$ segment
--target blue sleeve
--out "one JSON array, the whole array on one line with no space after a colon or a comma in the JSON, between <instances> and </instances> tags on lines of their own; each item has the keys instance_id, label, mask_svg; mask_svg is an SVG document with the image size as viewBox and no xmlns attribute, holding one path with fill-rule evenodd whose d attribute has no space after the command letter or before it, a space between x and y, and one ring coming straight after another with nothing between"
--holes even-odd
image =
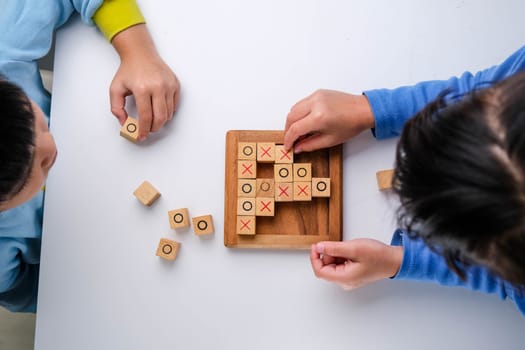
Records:
<instances>
[{"instance_id":1,"label":"blue sleeve","mask_svg":"<svg viewBox=\"0 0 525 350\"><path fill-rule=\"evenodd\" d=\"M503 280L493 275L483 267L471 265L465 268L467 277L464 282L456 273L449 269L444 258L440 255L432 250L421 239L411 239L403 230L397 230L394 234L392 241L392 245L399 246L403 245L404 251L403 260L400 269L394 279L405 280L412 280L429 281L448 286L461 286L473 290L485 293L498 295L502 299L508 298L514 301L522 314L525 315L525 297L522 292L518 288Z\"/></svg>"},{"instance_id":2,"label":"blue sleeve","mask_svg":"<svg viewBox=\"0 0 525 350\"><path fill-rule=\"evenodd\" d=\"M434 100L443 90L450 89L456 94L464 94L478 87L499 81L520 71L525 68L525 45L500 64L474 74L466 72L459 77L453 77L447 80L438 80L422 82L412 86L407 86L394 89L382 89L365 91L373 112L375 120L375 128L373 132L377 139L384 139L390 137L399 136L405 121L424 108L426 104Z\"/></svg>"},{"instance_id":3,"label":"blue sleeve","mask_svg":"<svg viewBox=\"0 0 525 350\"><path fill-rule=\"evenodd\" d=\"M15 208L0 212L0 305L12 311L19 312L35 312L36 308L42 227L43 201L43 192L41 191L29 201Z\"/></svg>"}]
</instances>

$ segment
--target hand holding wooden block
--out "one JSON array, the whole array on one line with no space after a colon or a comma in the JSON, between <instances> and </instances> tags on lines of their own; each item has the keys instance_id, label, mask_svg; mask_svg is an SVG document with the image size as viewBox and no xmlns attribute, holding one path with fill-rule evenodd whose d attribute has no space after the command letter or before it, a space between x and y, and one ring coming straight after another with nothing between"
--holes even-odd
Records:
<instances>
[{"instance_id":1,"label":"hand holding wooden block","mask_svg":"<svg viewBox=\"0 0 525 350\"><path fill-rule=\"evenodd\" d=\"M134 118L130 117L128 117L124 123L120 130L120 136L124 137L125 138L134 143L138 143L138 120Z\"/></svg>"}]
</instances>

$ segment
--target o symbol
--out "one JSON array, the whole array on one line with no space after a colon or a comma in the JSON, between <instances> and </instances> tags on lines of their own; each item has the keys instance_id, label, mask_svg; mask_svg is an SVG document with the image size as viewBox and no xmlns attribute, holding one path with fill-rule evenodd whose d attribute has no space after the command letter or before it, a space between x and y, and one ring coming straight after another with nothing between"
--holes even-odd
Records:
<instances>
[{"instance_id":1,"label":"o symbol","mask_svg":"<svg viewBox=\"0 0 525 350\"><path fill-rule=\"evenodd\" d=\"M173 217L174 222L177 223L182 223L184 219L183 215L179 213L176 213Z\"/></svg>"},{"instance_id":2,"label":"o symbol","mask_svg":"<svg viewBox=\"0 0 525 350\"><path fill-rule=\"evenodd\" d=\"M242 151L244 155L249 156L251 156L253 153L253 148L250 146L244 146L243 151Z\"/></svg>"},{"instance_id":3,"label":"o symbol","mask_svg":"<svg viewBox=\"0 0 525 350\"><path fill-rule=\"evenodd\" d=\"M304 168L299 168L297 171L297 175L300 177L305 177L307 174L307 170Z\"/></svg>"},{"instance_id":4,"label":"o symbol","mask_svg":"<svg viewBox=\"0 0 525 350\"><path fill-rule=\"evenodd\" d=\"M326 182L322 181L321 181L317 183L316 187L318 191L322 192L326 190L327 189L327 185Z\"/></svg>"},{"instance_id":5,"label":"o symbol","mask_svg":"<svg viewBox=\"0 0 525 350\"><path fill-rule=\"evenodd\" d=\"M208 227L208 223L206 221L202 220L200 220L197 224L198 229L202 231L206 229Z\"/></svg>"},{"instance_id":6,"label":"o symbol","mask_svg":"<svg viewBox=\"0 0 525 350\"><path fill-rule=\"evenodd\" d=\"M127 125L126 128L129 133L133 133L136 132L137 128L138 127L134 124L131 123Z\"/></svg>"},{"instance_id":7,"label":"o symbol","mask_svg":"<svg viewBox=\"0 0 525 350\"><path fill-rule=\"evenodd\" d=\"M162 252L165 254L170 254L173 250L173 248L171 247L172 246L167 244L162 247Z\"/></svg>"}]
</instances>

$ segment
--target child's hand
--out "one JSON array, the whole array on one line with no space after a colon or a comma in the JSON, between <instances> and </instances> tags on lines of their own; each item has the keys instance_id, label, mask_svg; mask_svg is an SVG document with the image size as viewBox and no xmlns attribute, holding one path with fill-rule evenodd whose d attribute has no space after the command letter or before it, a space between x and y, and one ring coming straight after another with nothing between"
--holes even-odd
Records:
<instances>
[{"instance_id":1,"label":"child's hand","mask_svg":"<svg viewBox=\"0 0 525 350\"><path fill-rule=\"evenodd\" d=\"M369 128L373 128L375 123L373 115L367 99L364 95L354 95L332 90L318 90L293 106L287 117L285 129L284 146L287 150L293 147L296 153L330 147L344 142L350 138Z\"/></svg>"},{"instance_id":2,"label":"child's hand","mask_svg":"<svg viewBox=\"0 0 525 350\"><path fill-rule=\"evenodd\" d=\"M180 86L177 77L157 53L146 27L142 24L131 27L115 36L112 43L119 53L121 60L121 64L110 86L110 93L111 111L118 119L122 126L127 117L125 106L126 96L134 95L139 119L139 139L144 140L150 132L158 131L167 121L171 119L177 107L180 94Z\"/></svg>"},{"instance_id":3,"label":"child's hand","mask_svg":"<svg viewBox=\"0 0 525 350\"><path fill-rule=\"evenodd\" d=\"M381 279L392 277L397 273L401 264L403 257L403 247L390 246L378 241L371 239L354 239L354 240L339 242L322 242L312 245L310 257L311 262L315 275L320 278L333 282L348 290L354 289Z\"/></svg>"}]
</instances>

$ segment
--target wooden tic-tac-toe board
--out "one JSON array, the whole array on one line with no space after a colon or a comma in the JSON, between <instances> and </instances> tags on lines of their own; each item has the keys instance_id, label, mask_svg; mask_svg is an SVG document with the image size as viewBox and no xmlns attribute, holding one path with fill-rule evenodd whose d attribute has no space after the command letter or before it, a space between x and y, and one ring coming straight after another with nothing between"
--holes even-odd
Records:
<instances>
[{"instance_id":1,"label":"wooden tic-tac-toe board","mask_svg":"<svg viewBox=\"0 0 525 350\"><path fill-rule=\"evenodd\" d=\"M283 131L228 131L226 137L224 246L235 248L280 248L307 249L313 243L327 240L340 241L342 237L342 146L336 146L328 149L298 154L283 152Z\"/></svg>"}]
</instances>

